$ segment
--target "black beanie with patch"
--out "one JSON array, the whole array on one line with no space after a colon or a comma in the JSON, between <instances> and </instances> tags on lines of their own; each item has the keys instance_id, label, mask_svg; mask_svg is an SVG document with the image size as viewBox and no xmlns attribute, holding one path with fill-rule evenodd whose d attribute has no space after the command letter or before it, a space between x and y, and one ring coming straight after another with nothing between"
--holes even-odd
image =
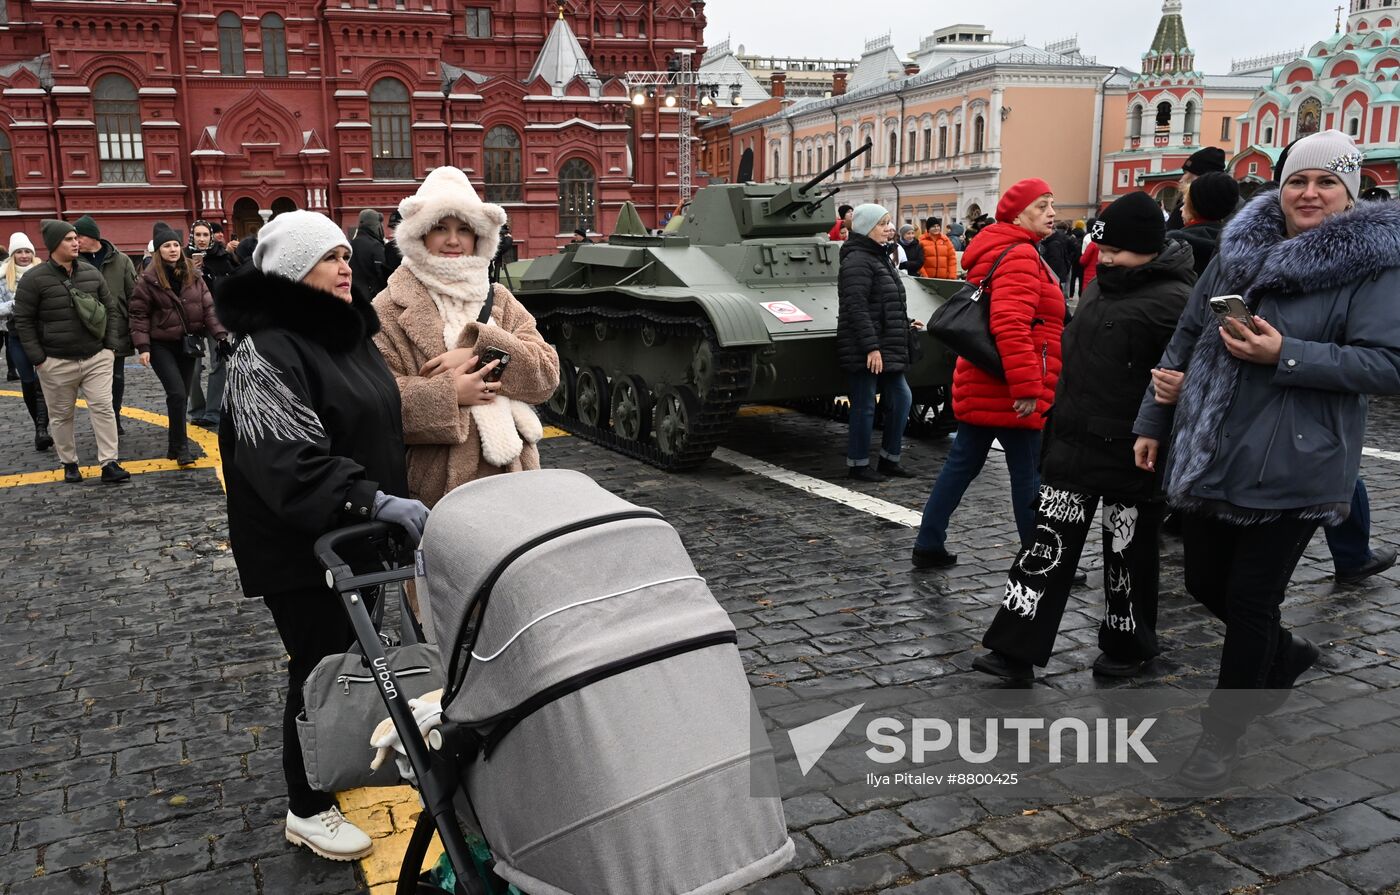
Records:
<instances>
[{"instance_id":1,"label":"black beanie with patch","mask_svg":"<svg viewBox=\"0 0 1400 895\"><path fill-rule=\"evenodd\" d=\"M1161 252L1165 243L1165 223L1160 206L1145 192L1137 191L1121 197L1111 204L1099 217L1090 233L1091 238L1097 243L1141 254L1153 255Z\"/></svg>"}]
</instances>

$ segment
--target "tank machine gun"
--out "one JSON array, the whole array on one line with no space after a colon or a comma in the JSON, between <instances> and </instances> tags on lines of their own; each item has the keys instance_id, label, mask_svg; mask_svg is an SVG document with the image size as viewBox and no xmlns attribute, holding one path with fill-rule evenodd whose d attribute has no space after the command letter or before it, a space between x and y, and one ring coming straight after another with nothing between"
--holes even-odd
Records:
<instances>
[{"instance_id":1,"label":"tank machine gun","mask_svg":"<svg viewBox=\"0 0 1400 895\"><path fill-rule=\"evenodd\" d=\"M521 275L516 295L535 316L542 333L561 353L561 386L543 409L544 416L574 433L667 470L696 467L719 444L742 403L828 399L845 393L845 376L836 364L837 282L841 244L827 239L839 187L823 185L872 147L867 143L806 182L711 185L696 192L678 228L657 237L648 233L635 209L626 204L613 234L602 244L570 244L559 254L536 259ZM954 357L930 339L923 359L906 372L918 407L924 413L951 381ZM910 316L925 321L960 282L904 278Z\"/></svg>"}]
</instances>

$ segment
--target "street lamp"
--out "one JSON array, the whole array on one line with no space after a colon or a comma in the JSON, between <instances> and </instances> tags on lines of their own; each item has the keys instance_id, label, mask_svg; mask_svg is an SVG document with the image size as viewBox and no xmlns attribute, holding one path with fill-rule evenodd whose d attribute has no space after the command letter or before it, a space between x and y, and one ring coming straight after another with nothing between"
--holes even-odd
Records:
<instances>
[{"instance_id":1,"label":"street lamp","mask_svg":"<svg viewBox=\"0 0 1400 895\"><path fill-rule=\"evenodd\" d=\"M693 50L680 50L669 62L666 71L628 71L625 76L633 105L640 108L659 97L661 107L678 110L679 116L679 140L677 164L678 192L682 204L690 200L692 173L692 119L699 116L698 109L717 106L721 88L729 88L731 106L742 106L740 74L733 72L696 72L691 67Z\"/></svg>"}]
</instances>

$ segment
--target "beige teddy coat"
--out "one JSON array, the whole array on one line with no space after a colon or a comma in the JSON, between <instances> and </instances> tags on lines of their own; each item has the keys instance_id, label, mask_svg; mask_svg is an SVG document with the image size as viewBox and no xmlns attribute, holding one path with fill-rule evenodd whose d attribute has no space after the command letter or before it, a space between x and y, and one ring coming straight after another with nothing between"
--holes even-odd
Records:
<instances>
[{"instance_id":1,"label":"beige teddy coat","mask_svg":"<svg viewBox=\"0 0 1400 895\"><path fill-rule=\"evenodd\" d=\"M429 293L408 268L398 268L373 303L381 322L381 331L373 338L398 383L401 395L410 495L431 507L447 493L464 483L493 474L540 468L538 447L527 442L518 458L508 467L494 467L482 461L480 437L473 429L469 407L459 406L450 375L425 378L417 374L426 362L446 351L443 321ZM464 329L456 347L483 349L491 346L510 353L510 361L500 383L501 395L533 405L545 402L559 382L559 360L555 349L541 337L532 316L506 287L496 283L492 313L495 327L471 322Z\"/></svg>"}]
</instances>

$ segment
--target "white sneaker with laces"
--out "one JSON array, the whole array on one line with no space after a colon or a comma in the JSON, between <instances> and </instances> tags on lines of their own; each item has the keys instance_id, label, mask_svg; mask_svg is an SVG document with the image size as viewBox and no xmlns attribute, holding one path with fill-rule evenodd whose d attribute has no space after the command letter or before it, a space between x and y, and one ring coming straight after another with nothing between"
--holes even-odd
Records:
<instances>
[{"instance_id":1,"label":"white sneaker with laces","mask_svg":"<svg viewBox=\"0 0 1400 895\"><path fill-rule=\"evenodd\" d=\"M324 858L335 861L352 861L368 855L373 850L373 843L368 835L346 819L336 806L308 818L302 818L289 811L286 817L286 839L293 844L302 845Z\"/></svg>"}]
</instances>

